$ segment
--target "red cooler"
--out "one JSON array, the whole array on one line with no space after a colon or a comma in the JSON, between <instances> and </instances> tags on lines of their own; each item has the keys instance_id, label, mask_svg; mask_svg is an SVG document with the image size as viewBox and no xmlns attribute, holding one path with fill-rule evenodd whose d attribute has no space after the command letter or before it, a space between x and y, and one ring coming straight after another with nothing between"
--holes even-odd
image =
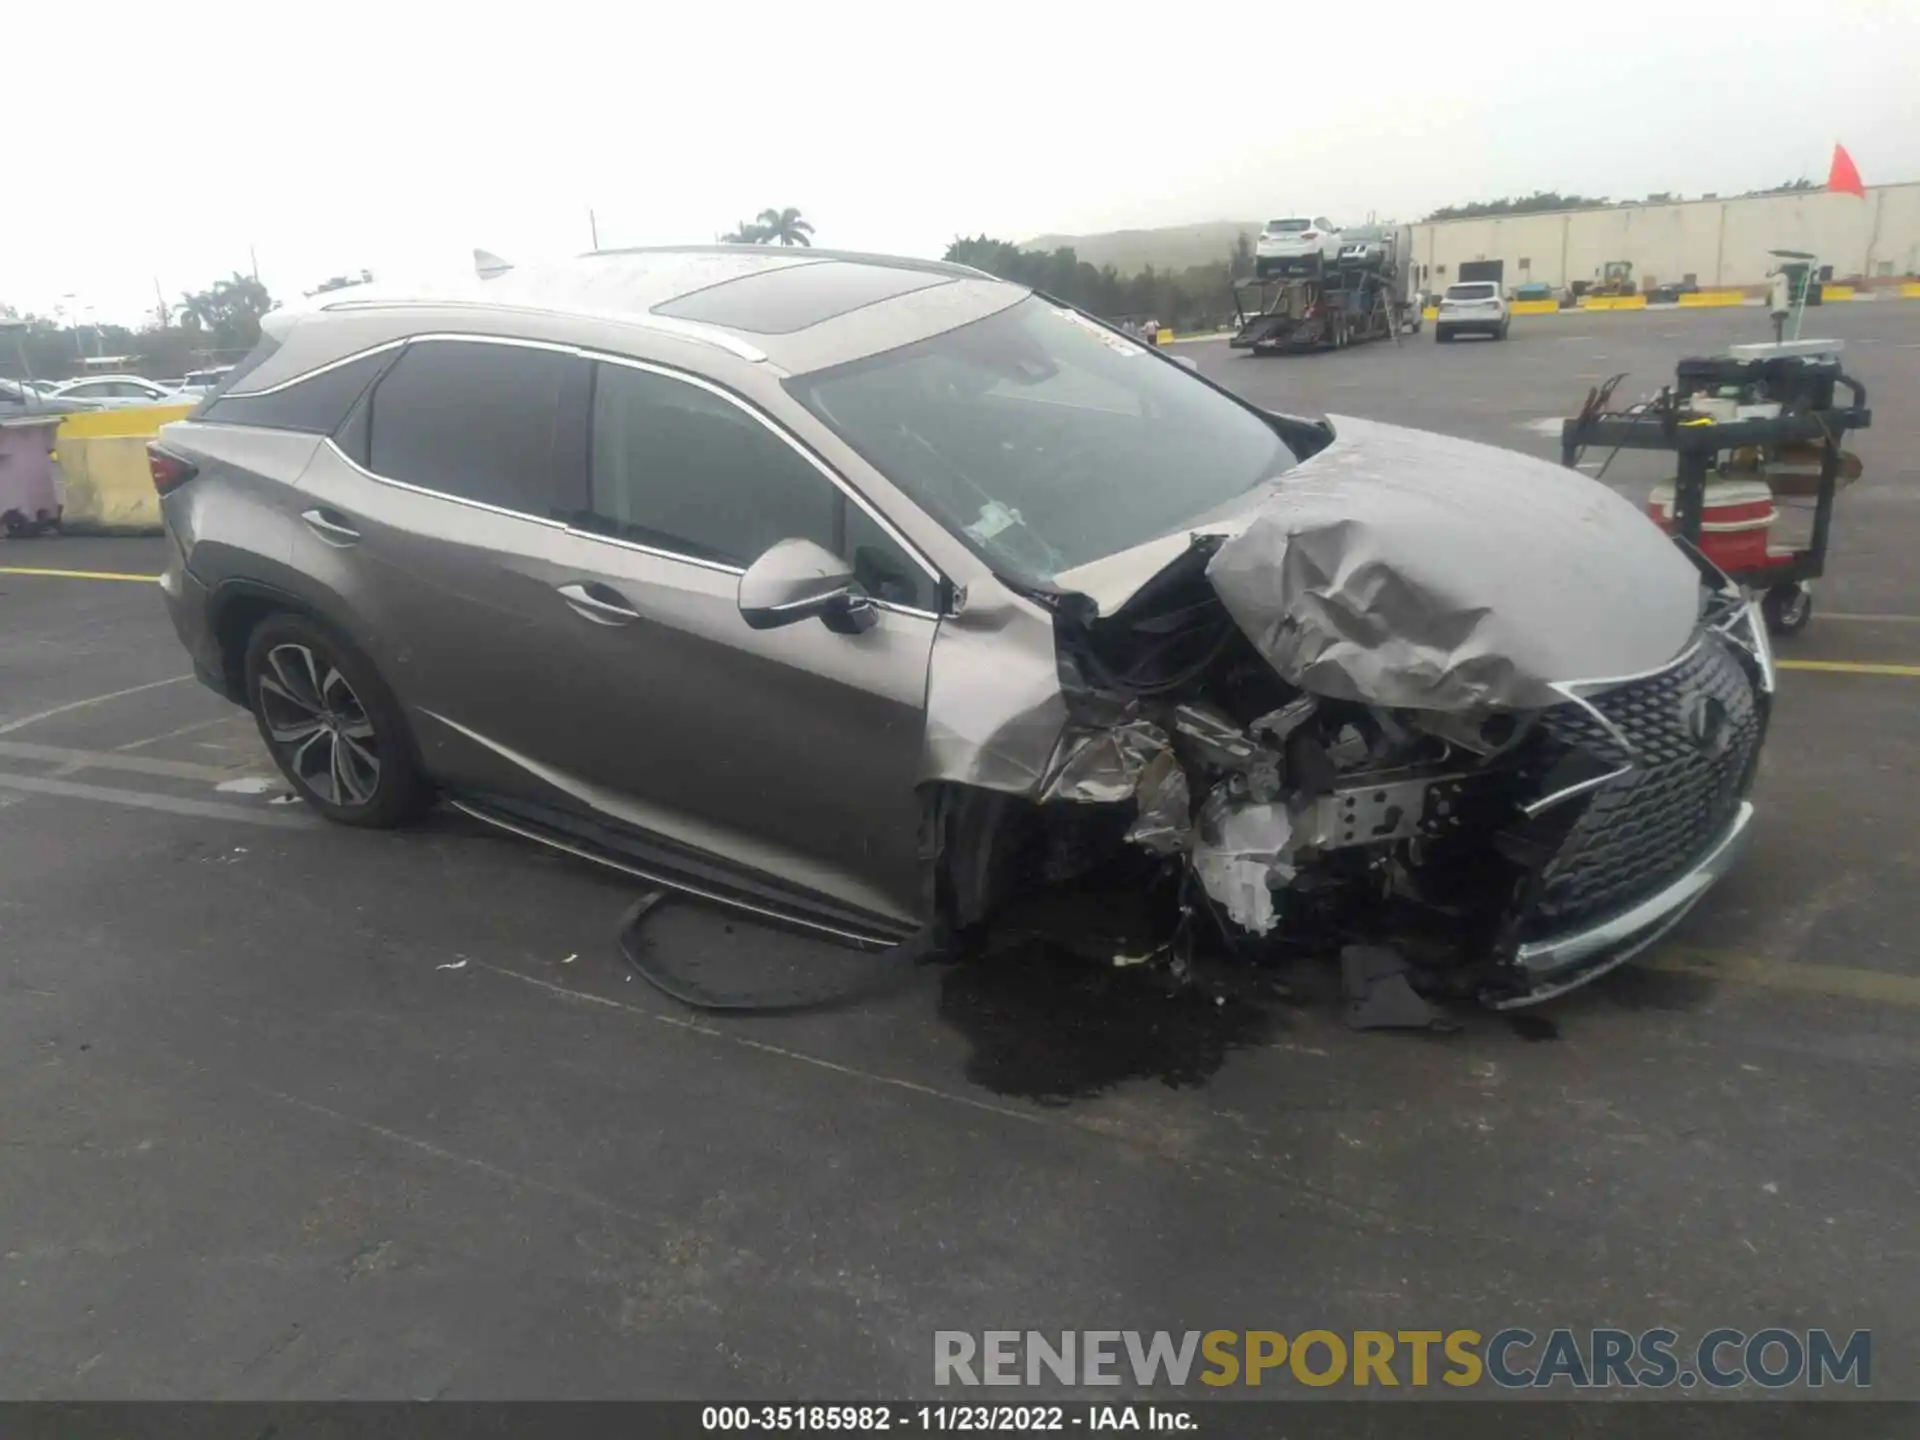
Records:
<instances>
[{"instance_id":1,"label":"red cooler","mask_svg":"<svg viewBox=\"0 0 1920 1440\"><path fill-rule=\"evenodd\" d=\"M1776 516L1771 489L1762 481L1743 479L1714 479L1707 482L1703 501L1700 548L1707 558L1727 572L1747 571L1766 567L1770 563L1769 538ZM1651 517L1671 534L1674 526L1674 485L1667 484L1655 488L1650 495L1648 510Z\"/></svg>"}]
</instances>

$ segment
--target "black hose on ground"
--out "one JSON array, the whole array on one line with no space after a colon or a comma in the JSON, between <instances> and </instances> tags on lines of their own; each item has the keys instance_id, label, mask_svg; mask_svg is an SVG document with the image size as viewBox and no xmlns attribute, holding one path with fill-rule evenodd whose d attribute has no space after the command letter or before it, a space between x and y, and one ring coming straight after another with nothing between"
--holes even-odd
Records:
<instances>
[{"instance_id":1,"label":"black hose on ground","mask_svg":"<svg viewBox=\"0 0 1920 1440\"><path fill-rule=\"evenodd\" d=\"M706 978L700 962L673 963L645 939L645 922L672 896L687 902L695 898L665 888L643 892L621 917L617 941L626 963L643 979L670 998L693 1008L736 1013L794 1013L875 998L894 989L912 976L921 963L941 953L929 927L894 945L861 956L863 962L836 976L832 983L738 988L718 985Z\"/></svg>"}]
</instances>

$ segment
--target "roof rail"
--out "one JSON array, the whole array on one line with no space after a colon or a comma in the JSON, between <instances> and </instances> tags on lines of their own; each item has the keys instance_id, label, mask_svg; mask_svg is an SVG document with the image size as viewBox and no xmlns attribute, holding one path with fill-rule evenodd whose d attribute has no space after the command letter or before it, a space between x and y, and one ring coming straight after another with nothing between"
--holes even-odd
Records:
<instances>
[{"instance_id":1,"label":"roof rail","mask_svg":"<svg viewBox=\"0 0 1920 1440\"><path fill-rule=\"evenodd\" d=\"M423 296L407 298L344 298L323 306L326 311L362 311L416 309L471 310L593 319L641 328L719 349L751 363L764 363L768 357L763 350L726 330L696 322L639 311L621 311L503 302L476 298Z\"/></svg>"}]
</instances>

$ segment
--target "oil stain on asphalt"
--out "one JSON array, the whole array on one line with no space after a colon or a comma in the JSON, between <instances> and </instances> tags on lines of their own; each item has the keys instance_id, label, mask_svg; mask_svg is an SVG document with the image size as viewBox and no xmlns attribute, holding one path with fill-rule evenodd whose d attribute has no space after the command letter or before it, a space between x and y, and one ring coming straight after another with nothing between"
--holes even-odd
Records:
<instances>
[{"instance_id":1,"label":"oil stain on asphalt","mask_svg":"<svg viewBox=\"0 0 1920 1440\"><path fill-rule=\"evenodd\" d=\"M973 1047L965 1072L970 1081L996 1094L1058 1107L1093 1097L1124 1082L1146 1079L1177 1088L1205 1085L1233 1051L1265 1044L1284 1024L1277 1008L1234 995L1217 996L1198 986L1176 987L1147 967L1104 967L1063 949L1037 941L952 964L945 972L938 1004L939 1017L962 1033Z\"/></svg>"}]
</instances>

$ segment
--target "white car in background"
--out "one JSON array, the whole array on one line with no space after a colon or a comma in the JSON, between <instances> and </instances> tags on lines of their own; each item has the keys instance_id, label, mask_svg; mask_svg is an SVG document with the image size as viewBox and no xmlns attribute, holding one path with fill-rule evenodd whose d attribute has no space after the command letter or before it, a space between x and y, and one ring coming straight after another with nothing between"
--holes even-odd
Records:
<instances>
[{"instance_id":1,"label":"white car in background","mask_svg":"<svg viewBox=\"0 0 1920 1440\"><path fill-rule=\"evenodd\" d=\"M1506 340L1511 320L1508 304L1498 283L1491 281L1470 281L1450 284L1439 301L1434 326L1436 342L1448 342L1462 334L1483 334L1497 340Z\"/></svg>"},{"instance_id":2,"label":"white car in background","mask_svg":"<svg viewBox=\"0 0 1920 1440\"><path fill-rule=\"evenodd\" d=\"M59 384L53 392L57 396L102 402L110 405L180 403L186 398L156 381L133 374L88 375Z\"/></svg>"},{"instance_id":3,"label":"white car in background","mask_svg":"<svg viewBox=\"0 0 1920 1440\"><path fill-rule=\"evenodd\" d=\"M1342 232L1325 217L1289 217L1269 220L1255 243L1255 275L1262 280L1270 275L1301 273L1316 275L1335 260L1343 244Z\"/></svg>"},{"instance_id":4,"label":"white car in background","mask_svg":"<svg viewBox=\"0 0 1920 1440\"><path fill-rule=\"evenodd\" d=\"M234 366L229 365L188 372L183 378L178 392L183 398L197 402L212 393L225 379Z\"/></svg>"}]
</instances>

